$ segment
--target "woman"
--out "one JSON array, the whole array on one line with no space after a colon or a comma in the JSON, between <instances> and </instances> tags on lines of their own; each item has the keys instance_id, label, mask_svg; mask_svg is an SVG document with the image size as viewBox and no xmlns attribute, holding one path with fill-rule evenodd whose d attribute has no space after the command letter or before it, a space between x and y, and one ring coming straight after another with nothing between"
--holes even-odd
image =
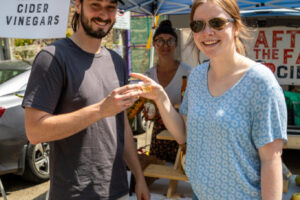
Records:
<instances>
[{"instance_id":1,"label":"woman","mask_svg":"<svg viewBox=\"0 0 300 200\"><path fill-rule=\"evenodd\" d=\"M167 94L170 100L172 105L181 105L181 94L182 78L183 76L187 77L192 69L190 66L180 61L176 60L174 56L178 38L176 33L172 26L170 20L163 20L160 24L155 33L153 37L153 45L155 48L158 57L157 64L151 68L146 72L146 75L158 83L163 87ZM166 128L158 115L155 120L154 128L153 128L151 144L150 149L150 154L155 156L160 159L165 160L169 162L174 162L175 160L178 147L178 143L176 141L160 140L156 139L156 135Z\"/></svg>"},{"instance_id":2,"label":"woman","mask_svg":"<svg viewBox=\"0 0 300 200\"><path fill-rule=\"evenodd\" d=\"M165 125L179 143L184 143L187 139L186 172L194 191L194 199L266 199L279 200L282 196L282 168L281 155L283 142L287 140L286 127L286 107L282 90L271 71L266 67L249 59L244 56L244 47L241 39L247 31L241 21L238 7L235 0L195 0L192 7L190 16L194 42L199 49L211 60L196 67L190 74L184 99L180 109L181 116L174 110L166 94L159 85L142 75L136 74L131 75L152 84L152 91L142 95L155 101ZM186 129L184 121L186 119Z\"/></svg>"}]
</instances>

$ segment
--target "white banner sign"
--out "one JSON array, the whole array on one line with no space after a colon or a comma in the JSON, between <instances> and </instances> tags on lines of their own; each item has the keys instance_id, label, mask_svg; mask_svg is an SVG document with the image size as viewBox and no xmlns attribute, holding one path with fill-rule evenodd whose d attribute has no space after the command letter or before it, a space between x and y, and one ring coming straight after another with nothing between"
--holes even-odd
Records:
<instances>
[{"instance_id":1,"label":"white banner sign","mask_svg":"<svg viewBox=\"0 0 300 200\"><path fill-rule=\"evenodd\" d=\"M292 27L274 27L270 28L258 28L258 29L251 43L249 43L248 53L250 57L254 60L262 62L272 70L276 77L278 81L281 85L300 85L300 29Z\"/></svg>"},{"instance_id":2,"label":"white banner sign","mask_svg":"<svg viewBox=\"0 0 300 200\"><path fill-rule=\"evenodd\" d=\"M66 36L66 32L69 12L70 0L0 0L0 37L9 38L25 38L30 39L57 38L61 38Z\"/></svg>"},{"instance_id":3,"label":"white banner sign","mask_svg":"<svg viewBox=\"0 0 300 200\"><path fill-rule=\"evenodd\" d=\"M130 12L128 11L126 12L119 12L117 13L116 22L113 28L120 29L125 29L129 30L130 28Z\"/></svg>"}]
</instances>

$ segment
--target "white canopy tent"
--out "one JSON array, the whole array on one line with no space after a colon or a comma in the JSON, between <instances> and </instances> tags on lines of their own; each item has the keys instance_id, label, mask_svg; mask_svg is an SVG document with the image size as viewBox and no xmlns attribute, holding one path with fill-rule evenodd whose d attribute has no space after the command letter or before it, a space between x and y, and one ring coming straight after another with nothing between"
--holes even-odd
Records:
<instances>
[{"instance_id":1,"label":"white canopy tent","mask_svg":"<svg viewBox=\"0 0 300 200\"><path fill-rule=\"evenodd\" d=\"M153 16L153 20L152 27L153 27L152 34L155 30L156 17L162 15L166 15L177 16L182 19L182 15L186 15L190 13L190 9L194 0L123 0L125 4L123 5L120 4L119 8L122 10L135 12L147 15ZM268 15L272 15L272 12L268 12L271 10L277 10L276 13L277 16L283 16L296 15L300 17L300 0L236 0L240 8L242 16L247 16L248 17L260 15L264 16ZM153 59L154 51L152 46L150 56L150 66L153 66ZM185 27L188 27L188 20L184 20L185 22ZM151 40L152 35L150 33L149 40ZM175 19L176 23L181 20L176 20ZM151 44L149 41L148 44Z\"/></svg>"}]
</instances>

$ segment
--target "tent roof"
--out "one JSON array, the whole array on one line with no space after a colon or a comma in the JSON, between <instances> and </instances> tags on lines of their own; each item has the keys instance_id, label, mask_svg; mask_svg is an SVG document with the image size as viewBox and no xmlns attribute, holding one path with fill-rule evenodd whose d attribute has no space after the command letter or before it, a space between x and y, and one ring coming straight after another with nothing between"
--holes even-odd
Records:
<instances>
[{"instance_id":1,"label":"tent roof","mask_svg":"<svg viewBox=\"0 0 300 200\"><path fill-rule=\"evenodd\" d=\"M120 5L119 8L124 10L131 11L148 15L159 15L180 14L187 14L190 12L190 8L194 0L124 0L125 5ZM237 0L241 11L250 10L256 10L275 9L282 8L295 11L300 12L300 0Z\"/></svg>"}]
</instances>

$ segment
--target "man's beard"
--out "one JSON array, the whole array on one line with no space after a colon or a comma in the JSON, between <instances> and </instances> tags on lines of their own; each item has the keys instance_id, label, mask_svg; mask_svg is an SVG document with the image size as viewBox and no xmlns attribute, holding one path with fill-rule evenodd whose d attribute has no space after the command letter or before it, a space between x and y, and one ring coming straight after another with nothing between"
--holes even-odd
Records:
<instances>
[{"instance_id":1,"label":"man's beard","mask_svg":"<svg viewBox=\"0 0 300 200\"><path fill-rule=\"evenodd\" d=\"M80 20L80 24L81 23L84 30L86 34L94 38L101 39L107 35L113 27L114 23L112 24L106 32L101 28L100 28L97 30L93 30L92 26L93 25L89 24L89 20L84 16L83 7L81 10ZM109 23L107 24L111 23L111 20L103 20L100 18L93 18L92 17L91 22L94 20L100 22Z\"/></svg>"}]
</instances>

